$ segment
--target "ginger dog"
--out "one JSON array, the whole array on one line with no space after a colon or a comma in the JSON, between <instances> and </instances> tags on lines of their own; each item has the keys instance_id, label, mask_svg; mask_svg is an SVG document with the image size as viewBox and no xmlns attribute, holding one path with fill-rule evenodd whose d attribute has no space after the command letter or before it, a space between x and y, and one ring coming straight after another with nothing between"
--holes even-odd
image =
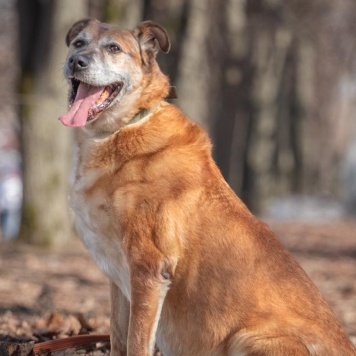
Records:
<instances>
[{"instance_id":1,"label":"ginger dog","mask_svg":"<svg viewBox=\"0 0 356 356\"><path fill-rule=\"evenodd\" d=\"M65 65L65 75L70 83L69 112L60 118L64 125L80 128L75 178L72 189L71 199L78 230L85 245L102 271L107 275L111 284L111 355L147 356L153 354L156 344L164 356L268 355L272 356L301 355L356 355L356 351L334 314L306 274L275 238L266 225L256 219L225 182L211 155L211 144L207 135L199 126L191 121L176 107L164 101L169 91L169 80L160 70L155 58L159 49L168 53L170 44L166 31L154 22L143 22L131 32L90 18L74 23L66 38L69 52Z\"/></svg>"}]
</instances>

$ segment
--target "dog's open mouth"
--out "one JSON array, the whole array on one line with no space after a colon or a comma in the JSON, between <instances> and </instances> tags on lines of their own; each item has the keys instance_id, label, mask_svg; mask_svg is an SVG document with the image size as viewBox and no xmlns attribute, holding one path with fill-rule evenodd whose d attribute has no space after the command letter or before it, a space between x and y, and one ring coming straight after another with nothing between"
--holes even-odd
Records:
<instances>
[{"instance_id":1,"label":"dog's open mouth","mask_svg":"<svg viewBox=\"0 0 356 356\"><path fill-rule=\"evenodd\" d=\"M122 87L122 83L118 82L105 86L92 86L74 79L71 79L71 84L72 86L69 98L69 103L70 109L66 114L60 117L61 122L65 125L74 127L83 126L94 119L103 111L108 107L119 93Z\"/></svg>"}]
</instances>

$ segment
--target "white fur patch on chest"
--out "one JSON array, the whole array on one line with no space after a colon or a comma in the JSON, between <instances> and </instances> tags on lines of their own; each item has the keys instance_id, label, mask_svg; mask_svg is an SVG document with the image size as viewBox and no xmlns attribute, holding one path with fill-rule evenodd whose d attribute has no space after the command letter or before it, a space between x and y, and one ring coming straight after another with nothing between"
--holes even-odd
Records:
<instances>
[{"instance_id":1,"label":"white fur patch on chest","mask_svg":"<svg viewBox=\"0 0 356 356\"><path fill-rule=\"evenodd\" d=\"M110 218L105 212L99 209L99 205L104 203L101 198L102 195L94 193L90 198L84 194L85 189L94 185L96 180L100 175L100 171L90 170L76 182L74 182L72 187L71 202L72 208L75 214L76 226L81 239L93 258L100 270L114 283L115 283L130 302L130 272L126 257L122 248L120 239L116 236L107 236L107 231L113 231L110 227Z\"/></svg>"},{"instance_id":2,"label":"white fur patch on chest","mask_svg":"<svg viewBox=\"0 0 356 356\"><path fill-rule=\"evenodd\" d=\"M90 253L99 268L111 281L117 285L130 302L130 273L128 264L125 256L121 248L116 246L114 248L107 242L107 238L96 233L87 225L83 219L77 217L76 222L78 231L84 244Z\"/></svg>"}]
</instances>

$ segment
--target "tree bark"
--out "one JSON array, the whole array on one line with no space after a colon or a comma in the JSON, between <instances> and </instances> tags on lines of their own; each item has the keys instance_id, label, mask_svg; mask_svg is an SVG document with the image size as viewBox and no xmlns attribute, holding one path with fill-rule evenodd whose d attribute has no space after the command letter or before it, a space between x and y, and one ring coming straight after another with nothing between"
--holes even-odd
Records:
<instances>
[{"instance_id":1,"label":"tree bark","mask_svg":"<svg viewBox=\"0 0 356 356\"><path fill-rule=\"evenodd\" d=\"M250 62L246 60L249 52L249 44L247 40L248 30L248 19L246 13L246 4L238 0L228 0L224 11L225 25L223 32L223 38L225 38L224 51L220 54L221 58L221 71L222 71L220 88L216 89L220 94L218 107L215 113L214 122L214 131L215 157L220 168L225 178L238 195L245 199L243 186L245 169L245 158L249 140L251 104L250 97L250 85L254 72Z\"/></svg>"},{"instance_id":2,"label":"tree bark","mask_svg":"<svg viewBox=\"0 0 356 356\"><path fill-rule=\"evenodd\" d=\"M143 15L144 11L144 1L140 0L108 0L106 7L105 21L118 24L121 27L127 29L134 29L142 20Z\"/></svg>"},{"instance_id":3,"label":"tree bark","mask_svg":"<svg viewBox=\"0 0 356 356\"><path fill-rule=\"evenodd\" d=\"M186 32L181 51L182 51L178 67L178 76L177 80L178 94L178 102L183 111L212 134L213 130L214 116L220 95L219 92L219 86L221 74L221 66L224 56L224 47L223 26L225 3L211 0L207 1L193 0L189 3Z\"/></svg>"},{"instance_id":4,"label":"tree bark","mask_svg":"<svg viewBox=\"0 0 356 356\"><path fill-rule=\"evenodd\" d=\"M0 0L0 31L3 35L0 44L0 73L1 79L0 100L1 104L0 111L0 125L3 127L15 126L16 122L16 108L18 103L17 100L16 86L19 69L19 67L15 65L18 55L17 43L18 39L16 29L17 31L18 20L16 12L16 7L13 2L6 0Z\"/></svg>"},{"instance_id":5,"label":"tree bark","mask_svg":"<svg viewBox=\"0 0 356 356\"><path fill-rule=\"evenodd\" d=\"M36 58L22 75L22 91L24 103L21 116L22 126L22 141L24 164L24 196L22 230L21 236L25 240L35 245L55 246L63 244L72 236L71 223L68 212L68 184L71 160L70 156L72 137L72 131L62 126L57 119L67 108L66 98L68 89L62 74L62 68L66 53L65 36L72 23L87 15L87 0L54 0L42 10L42 15L37 20L37 35L34 39L33 46L38 49ZM22 32L21 35L26 37L26 33Z\"/></svg>"}]
</instances>

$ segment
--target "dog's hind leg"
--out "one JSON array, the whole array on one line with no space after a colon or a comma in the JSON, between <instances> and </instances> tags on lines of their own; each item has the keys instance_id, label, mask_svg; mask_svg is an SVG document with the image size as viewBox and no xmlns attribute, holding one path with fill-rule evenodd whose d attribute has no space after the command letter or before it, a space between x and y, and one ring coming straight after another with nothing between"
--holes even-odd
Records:
<instances>
[{"instance_id":1,"label":"dog's hind leg","mask_svg":"<svg viewBox=\"0 0 356 356\"><path fill-rule=\"evenodd\" d=\"M239 337L231 337L228 356L239 356L243 355L248 356L305 356L318 355L315 353L310 351L304 343L300 340L298 338L285 336L277 337L260 337L256 336L249 338L237 336Z\"/></svg>"}]
</instances>

